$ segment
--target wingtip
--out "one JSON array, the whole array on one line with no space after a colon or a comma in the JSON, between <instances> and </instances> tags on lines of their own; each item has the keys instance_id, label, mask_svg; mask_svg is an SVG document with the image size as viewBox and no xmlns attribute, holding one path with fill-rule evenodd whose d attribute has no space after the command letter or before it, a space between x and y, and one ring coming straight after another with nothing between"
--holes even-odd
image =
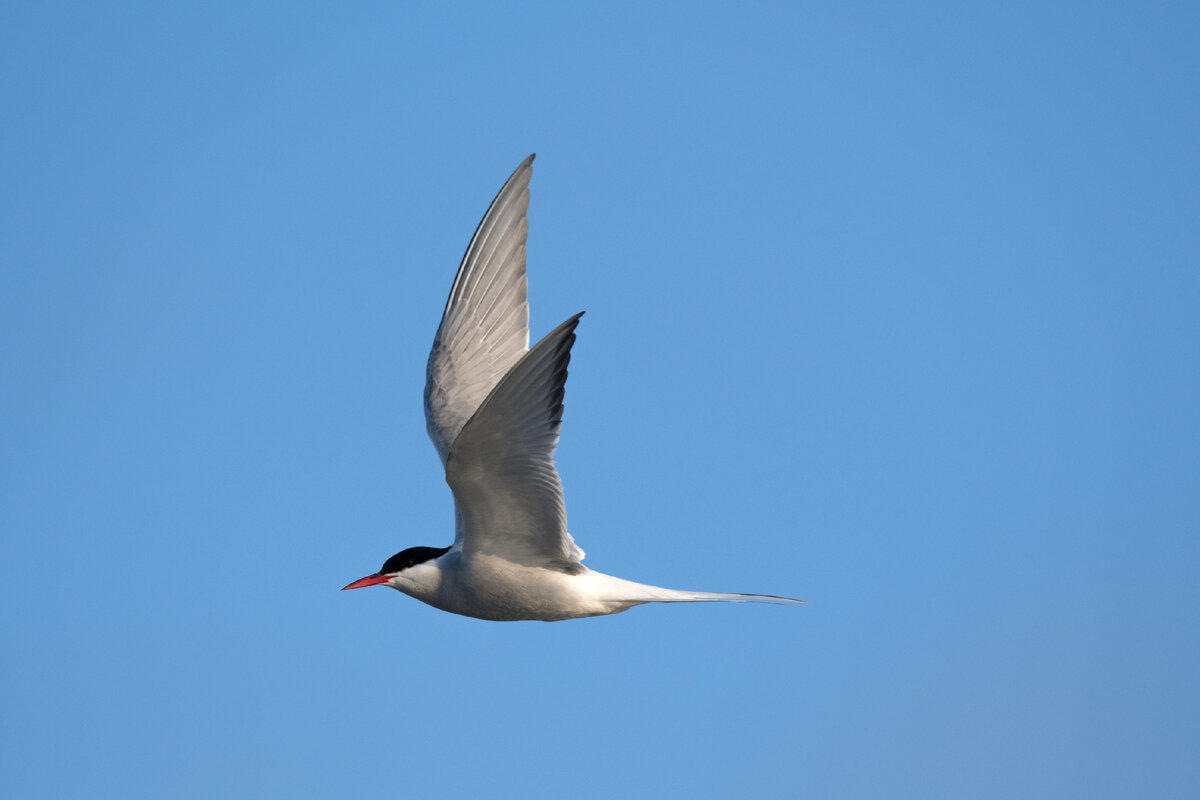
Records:
<instances>
[{"instance_id":1,"label":"wingtip","mask_svg":"<svg viewBox=\"0 0 1200 800\"><path fill-rule=\"evenodd\" d=\"M569 328L572 332L577 327L581 318L585 313L584 311L580 311L569 318L558 327L563 328Z\"/></svg>"},{"instance_id":2,"label":"wingtip","mask_svg":"<svg viewBox=\"0 0 1200 800\"><path fill-rule=\"evenodd\" d=\"M581 311L563 321L555 330L558 330L570 327L572 328L576 326L581 318L587 312Z\"/></svg>"},{"instance_id":3,"label":"wingtip","mask_svg":"<svg viewBox=\"0 0 1200 800\"><path fill-rule=\"evenodd\" d=\"M505 185L501 190L501 194L511 186L516 185L527 187L532 174L532 164L535 158L536 154L530 154L514 169Z\"/></svg>"},{"instance_id":4,"label":"wingtip","mask_svg":"<svg viewBox=\"0 0 1200 800\"><path fill-rule=\"evenodd\" d=\"M546 335L536 344L531 348L531 352L542 346L543 344L552 340L556 340L569 343L574 341L574 332L581 318L585 312L581 311L562 322Z\"/></svg>"}]
</instances>

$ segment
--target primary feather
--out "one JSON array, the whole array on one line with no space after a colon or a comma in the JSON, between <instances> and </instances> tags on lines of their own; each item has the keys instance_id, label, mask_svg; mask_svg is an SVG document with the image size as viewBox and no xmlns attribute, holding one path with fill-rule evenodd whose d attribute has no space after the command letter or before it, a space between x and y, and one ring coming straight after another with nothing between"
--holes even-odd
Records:
<instances>
[{"instance_id":1,"label":"primary feather","mask_svg":"<svg viewBox=\"0 0 1200 800\"><path fill-rule=\"evenodd\" d=\"M528 349L529 342L525 247L528 229L529 184L534 156L530 155L514 172L496 196L474 234L458 269L428 361L424 401L428 432L444 465L458 433L500 380Z\"/></svg>"}]
</instances>

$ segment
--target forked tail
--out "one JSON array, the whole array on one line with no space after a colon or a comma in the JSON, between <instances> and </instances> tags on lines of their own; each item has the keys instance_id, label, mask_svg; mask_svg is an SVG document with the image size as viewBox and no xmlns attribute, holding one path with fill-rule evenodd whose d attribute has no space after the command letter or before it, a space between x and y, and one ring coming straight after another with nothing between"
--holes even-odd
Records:
<instances>
[{"instance_id":1,"label":"forked tail","mask_svg":"<svg viewBox=\"0 0 1200 800\"><path fill-rule=\"evenodd\" d=\"M591 573L603 582L603 593L608 600L633 605L654 602L754 602L778 604L805 604L806 601L786 597L760 594L726 593L678 590L633 582L597 573Z\"/></svg>"},{"instance_id":2,"label":"forked tail","mask_svg":"<svg viewBox=\"0 0 1200 800\"><path fill-rule=\"evenodd\" d=\"M787 597L755 594L706 592L664 589L660 587L646 587L657 590L656 595L647 602L709 602L716 601L739 602L757 602L777 604L806 604L806 601Z\"/></svg>"}]
</instances>

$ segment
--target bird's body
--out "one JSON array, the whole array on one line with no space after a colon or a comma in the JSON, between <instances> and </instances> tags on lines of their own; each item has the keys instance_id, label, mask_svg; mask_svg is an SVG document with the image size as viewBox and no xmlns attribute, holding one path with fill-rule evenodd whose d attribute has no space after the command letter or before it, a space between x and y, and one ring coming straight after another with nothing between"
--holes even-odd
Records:
<instances>
[{"instance_id":1,"label":"bird's body","mask_svg":"<svg viewBox=\"0 0 1200 800\"><path fill-rule=\"evenodd\" d=\"M788 599L765 596L680 591L636 583L591 570L580 564L574 569L557 569L516 564L500 556L484 554L465 558L462 551L453 548L440 558L418 564L390 577L385 583L440 610L467 616L496 621L532 620L553 621L618 613L639 604L651 602L690 602L710 600L754 600L778 602L795 602Z\"/></svg>"},{"instance_id":2,"label":"bird's body","mask_svg":"<svg viewBox=\"0 0 1200 800\"><path fill-rule=\"evenodd\" d=\"M502 557L484 554L466 558L461 551L452 549L441 558L412 567L394 585L402 591L441 610L473 617L500 621L537 619L550 621L615 613L635 605L636 585L583 567L570 571L516 564Z\"/></svg>"},{"instance_id":3,"label":"bird's body","mask_svg":"<svg viewBox=\"0 0 1200 800\"><path fill-rule=\"evenodd\" d=\"M795 603L800 601L774 596L682 591L631 582L588 569L581 563L584 554L567 531L562 485L554 463L570 352L581 313L567 320L530 349L525 268L526 214L533 155L515 170L489 208L470 243L455 280L429 358L425 396L427 426L456 501L456 537L451 547L411 547L388 559L381 570L344 588L385 584L444 611L489 620L557 620L611 614L648 602L751 601Z\"/></svg>"}]
</instances>

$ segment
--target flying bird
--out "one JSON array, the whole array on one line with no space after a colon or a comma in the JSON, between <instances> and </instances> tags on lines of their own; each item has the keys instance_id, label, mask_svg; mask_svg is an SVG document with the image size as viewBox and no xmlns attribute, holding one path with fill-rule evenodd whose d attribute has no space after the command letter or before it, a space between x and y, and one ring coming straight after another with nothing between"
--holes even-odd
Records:
<instances>
[{"instance_id":1,"label":"flying bird","mask_svg":"<svg viewBox=\"0 0 1200 800\"><path fill-rule=\"evenodd\" d=\"M344 590L384 584L444 611L487 620L561 620L618 613L637 605L654 602L743 601L798 603L803 601L777 596L675 590L633 582L591 570L582 564L585 555L568 532L562 484L554 460L561 425L568 361L582 312L566 320L530 349L526 273L527 213L533 154L512 173L489 207L468 246L455 279L428 359L424 403L428 432L440 458L455 501L455 540L449 547L410 547L388 558L377 572L348 584Z\"/></svg>"}]
</instances>

